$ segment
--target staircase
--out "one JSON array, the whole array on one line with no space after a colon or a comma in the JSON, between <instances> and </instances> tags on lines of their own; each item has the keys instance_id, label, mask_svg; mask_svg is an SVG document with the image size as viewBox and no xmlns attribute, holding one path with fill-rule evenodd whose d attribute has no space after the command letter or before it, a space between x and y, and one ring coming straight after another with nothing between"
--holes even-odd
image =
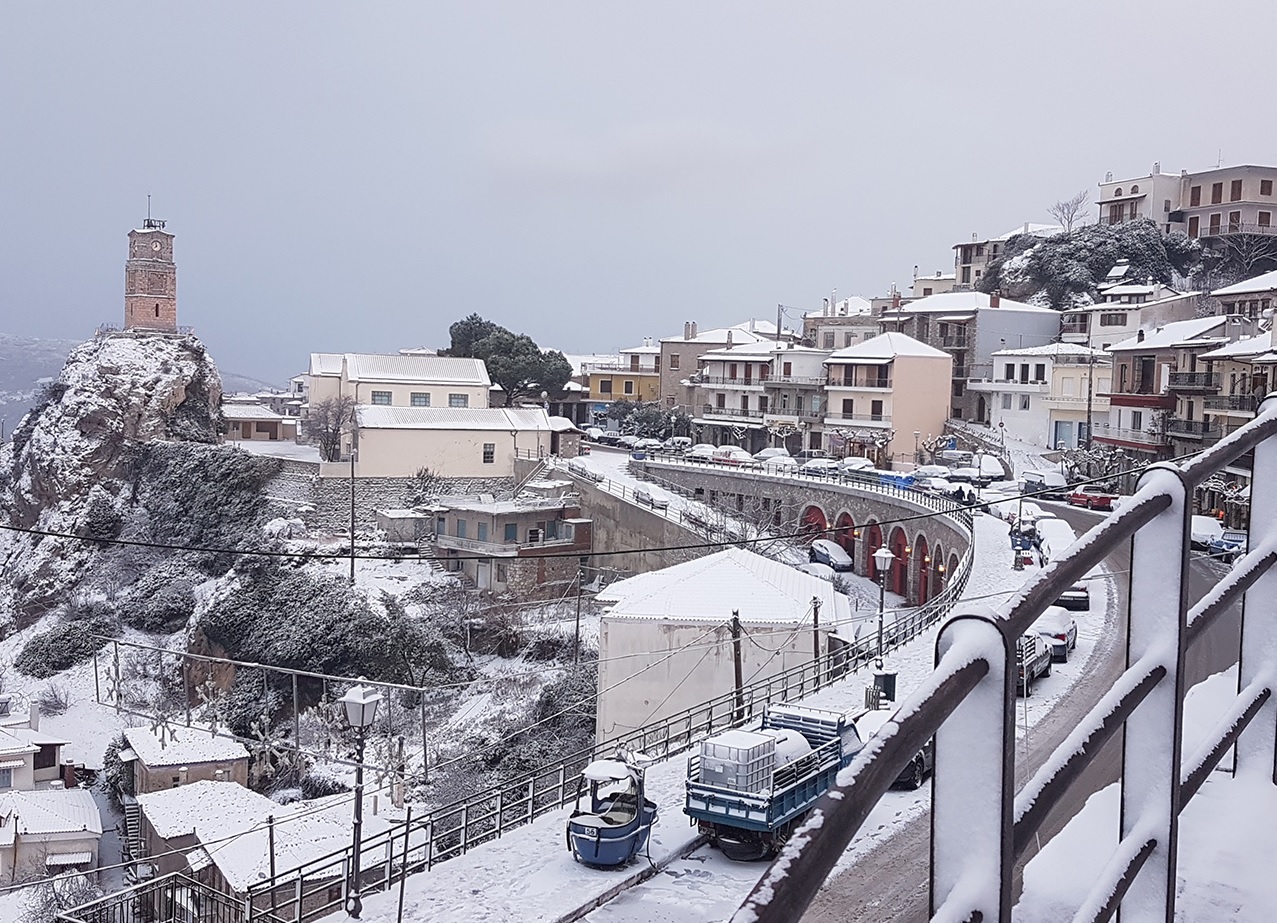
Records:
<instances>
[{"instance_id":1,"label":"staircase","mask_svg":"<svg viewBox=\"0 0 1277 923\"><path fill-rule=\"evenodd\" d=\"M135 798L128 795L123 795L122 802L125 824L123 847L125 861L136 862L145 857L145 846L142 838L140 806Z\"/></svg>"}]
</instances>

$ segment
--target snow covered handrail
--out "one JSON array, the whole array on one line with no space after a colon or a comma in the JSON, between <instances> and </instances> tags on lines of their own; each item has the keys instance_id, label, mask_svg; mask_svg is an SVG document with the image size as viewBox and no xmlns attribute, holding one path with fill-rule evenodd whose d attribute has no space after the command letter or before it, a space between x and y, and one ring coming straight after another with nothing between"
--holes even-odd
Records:
<instances>
[{"instance_id":1,"label":"snow covered handrail","mask_svg":"<svg viewBox=\"0 0 1277 923\"><path fill-rule=\"evenodd\" d=\"M933 678L908 699L817 807L810 822L796 833L733 919L734 923L774 923L799 918L881 794L926 739L934 733L930 909L932 919L1011 923L1012 864L1032 840L1041 823L1107 740L1124 728L1120 841L1075 919L1103 923L1124 907L1139 919L1174 919L1178 816L1228 750L1235 747L1237 774L1253 773L1273 783L1277 737L1277 490L1253 492L1248 555L1191 612L1186 603L1191 490L1247 451L1254 451L1253 484L1277 484L1277 395L1266 399L1257 418L1186 466L1156 465L1145 472L1133 500L1094 528L996 611L955 615L941 629ZM1015 642L1065 589L1099 563L1114 545L1130 538L1132 545L1126 671L1016 797L1013 718L1017 680ZM1190 759L1183 760L1184 667L1188 651L1217 616L1240 597L1244 600L1237 696L1213 733ZM957 682L956 676L975 662L985 666L975 683ZM940 686L961 701L938 702Z\"/></svg>"}]
</instances>

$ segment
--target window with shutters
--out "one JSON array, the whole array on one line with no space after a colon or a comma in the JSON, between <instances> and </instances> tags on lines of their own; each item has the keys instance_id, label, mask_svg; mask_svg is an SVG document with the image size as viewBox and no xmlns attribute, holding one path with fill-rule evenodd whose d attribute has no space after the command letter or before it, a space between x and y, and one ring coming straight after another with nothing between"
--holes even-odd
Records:
<instances>
[{"instance_id":1,"label":"window with shutters","mask_svg":"<svg viewBox=\"0 0 1277 923\"><path fill-rule=\"evenodd\" d=\"M1230 185L1230 201L1237 201L1241 200L1243 187L1242 180L1238 179L1232 181Z\"/></svg>"}]
</instances>

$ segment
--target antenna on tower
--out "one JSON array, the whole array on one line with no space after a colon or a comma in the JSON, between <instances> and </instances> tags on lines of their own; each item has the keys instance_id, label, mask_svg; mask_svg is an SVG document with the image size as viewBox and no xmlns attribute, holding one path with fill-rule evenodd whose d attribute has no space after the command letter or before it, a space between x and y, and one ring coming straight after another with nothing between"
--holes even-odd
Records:
<instances>
[{"instance_id":1,"label":"antenna on tower","mask_svg":"<svg viewBox=\"0 0 1277 923\"><path fill-rule=\"evenodd\" d=\"M151 218L151 194L147 193L147 216L143 224L143 229L163 229L166 223L164 220Z\"/></svg>"},{"instance_id":2,"label":"antenna on tower","mask_svg":"<svg viewBox=\"0 0 1277 923\"><path fill-rule=\"evenodd\" d=\"M147 195L147 219L149 220L151 217L151 195L149 192Z\"/></svg>"}]
</instances>

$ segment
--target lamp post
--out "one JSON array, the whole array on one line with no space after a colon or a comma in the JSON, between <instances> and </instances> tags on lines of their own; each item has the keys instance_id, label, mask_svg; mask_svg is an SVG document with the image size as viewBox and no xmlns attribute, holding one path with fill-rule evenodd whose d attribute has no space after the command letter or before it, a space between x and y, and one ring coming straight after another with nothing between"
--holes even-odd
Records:
<instances>
[{"instance_id":1,"label":"lamp post","mask_svg":"<svg viewBox=\"0 0 1277 923\"><path fill-rule=\"evenodd\" d=\"M362 909L362 902L360 896L360 870L364 753L366 729L374 722L378 706L383 696L371 687L358 684L349 689L338 701L343 705L348 723L357 732L356 757L356 778L353 823L353 841L350 878L346 907L349 917L359 919Z\"/></svg>"},{"instance_id":2,"label":"lamp post","mask_svg":"<svg viewBox=\"0 0 1277 923\"><path fill-rule=\"evenodd\" d=\"M355 483L357 451L352 442L350 453L350 584L354 584L356 580L355 567L355 530L356 508L356 496Z\"/></svg>"},{"instance_id":3,"label":"lamp post","mask_svg":"<svg viewBox=\"0 0 1277 923\"><path fill-rule=\"evenodd\" d=\"M883 664L883 646L885 603L885 583L888 568L895 562L895 555L884 546L881 546L872 554L880 584L880 602L878 616L878 624L875 668L881 672Z\"/></svg>"},{"instance_id":4,"label":"lamp post","mask_svg":"<svg viewBox=\"0 0 1277 923\"><path fill-rule=\"evenodd\" d=\"M921 460L920 453L920 447L919 443L920 437L920 431L914 431L913 435L915 442L915 454L914 459L915 465L919 464Z\"/></svg>"}]
</instances>

